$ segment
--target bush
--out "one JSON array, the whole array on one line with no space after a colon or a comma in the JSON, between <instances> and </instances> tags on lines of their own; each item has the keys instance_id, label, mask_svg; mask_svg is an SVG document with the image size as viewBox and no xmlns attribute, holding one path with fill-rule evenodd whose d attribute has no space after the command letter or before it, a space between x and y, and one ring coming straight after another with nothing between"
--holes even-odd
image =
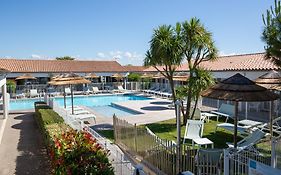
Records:
<instances>
[{"instance_id":1,"label":"bush","mask_svg":"<svg viewBox=\"0 0 281 175\"><path fill-rule=\"evenodd\" d=\"M63 133L55 138L53 150L52 150L50 155L55 172L55 174L82 174L105 175L109 175L114 174L113 169L107 157L109 153L101 148L101 147L93 137L89 133L85 132L79 132L72 130Z\"/></svg>"},{"instance_id":2,"label":"bush","mask_svg":"<svg viewBox=\"0 0 281 175\"><path fill-rule=\"evenodd\" d=\"M7 80L6 84L7 86L7 91L10 93L15 93L16 91L16 82L13 80Z\"/></svg>"},{"instance_id":3,"label":"bush","mask_svg":"<svg viewBox=\"0 0 281 175\"><path fill-rule=\"evenodd\" d=\"M61 175L62 174L104 174L114 174L113 169L107 157L109 153L101 148L101 147L93 137L89 133L85 132L78 132L74 130L63 122L63 119L47 105L43 102L35 102L35 118L37 123L40 128L43 135L46 146L47 146L51 161L53 172L55 174Z\"/></svg>"},{"instance_id":4,"label":"bush","mask_svg":"<svg viewBox=\"0 0 281 175\"><path fill-rule=\"evenodd\" d=\"M128 81L139 81L141 78L140 74L136 73L130 73L128 76Z\"/></svg>"}]
</instances>

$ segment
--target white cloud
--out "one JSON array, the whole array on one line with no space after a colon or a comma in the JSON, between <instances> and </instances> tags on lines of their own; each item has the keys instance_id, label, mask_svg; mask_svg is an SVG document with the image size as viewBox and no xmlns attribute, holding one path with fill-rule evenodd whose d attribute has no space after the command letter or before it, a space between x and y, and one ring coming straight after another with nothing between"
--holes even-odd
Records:
<instances>
[{"instance_id":1,"label":"white cloud","mask_svg":"<svg viewBox=\"0 0 281 175\"><path fill-rule=\"evenodd\" d=\"M238 54L234 52L232 53L227 53L223 51L220 51L219 54L219 56L226 56L235 55Z\"/></svg>"},{"instance_id":2,"label":"white cloud","mask_svg":"<svg viewBox=\"0 0 281 175\"><path fill-rule=\"evenodd\" d=\"M43 57L41 56L36 54L32 54L31 57L33 59L41 59Z\"/></svg>"},{"instance_id":3,"label":"white cloud","mask_svg":"<svg viewBox=\"0 0 281 175\"><path fill-rule=\"evenodd\" d=\"M106 56L104 53L100 52L96 55L101 58L105 58Z\"/></svg>"}]
</instances>

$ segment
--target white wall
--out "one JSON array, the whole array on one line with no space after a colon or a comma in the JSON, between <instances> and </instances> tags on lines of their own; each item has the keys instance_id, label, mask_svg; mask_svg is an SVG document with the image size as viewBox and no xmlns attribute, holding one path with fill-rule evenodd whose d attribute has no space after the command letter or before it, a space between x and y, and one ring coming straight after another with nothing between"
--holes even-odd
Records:
<instances>
[{"instance_id":1,"label":"white wall","mask_svg":"<svg viewBox=\"0 0 281 175\"><path fill-rule=\"evenodd\" d=\"M37 77L49 77L51 76L51 73L30 73L32 76ZM15 78L24 74L25 73L8 73L7 78ZM111 76L116 73L103 72L105 73L94 73L98 76ZM81 76L84 76L88 73L75 73ZM124 77L126 74L126 72L122 72L124 73L119 73L122 74ZM59 73L53 73L52 75L57 75L61 73Z\"/></svg>"},{"instance_id":2,"label":"white wall","mask_svg":"<svg viewBox=\"0 0 281 175\"><path fill-rule=\"evenodd\" d=\"M216 72L212 72L213 76L216 78L220 78L225 79L230 77L236 74L237 73L239 73L243 75L252 80L254 80L260 76L264 74L270 72L268 71L218 71Z\"/></svg>"}]
</instances>

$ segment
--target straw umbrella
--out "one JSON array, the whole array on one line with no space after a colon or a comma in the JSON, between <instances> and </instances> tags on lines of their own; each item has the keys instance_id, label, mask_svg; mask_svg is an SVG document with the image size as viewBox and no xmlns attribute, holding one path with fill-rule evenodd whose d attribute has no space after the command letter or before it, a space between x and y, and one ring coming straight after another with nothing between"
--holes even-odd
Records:
<instances>
[{"instance_id":1,"label":"straw umbrella","mask_svg":"<svg viewBox=\"0 0 281 175\"><path fill-rule=\"evenodd\" d=\"M152 78L153 76L154 75L150 74L145 73L140 76L142 78Z\"/></svg>"},{"instance_id":2,"label":"straw umbrella","mask_svg":"<svg viewBox=\"0 0 281 175\"><path fill-rule=\"evenodd\" d=\"M27 73L28 74L24 74L16 78L15 80L22 80L33 79L33 80L37 78L33 76L32 75Z\"/></svg>"},{"instance_id":3,"label":"straw umbrella","mask_svg":"<svg viewBox=\"0 0 281 175\"><path fill-rule=\"evenodd\" d=\"M90 73L86 75L85 78L91 78L89 79L95 78L99 78L99 76L98 76L94 73Z\"/></svg>"},{"instance_id":4,"label":"straw umbrella","mask_svg":"<svg viewBox=\"0 0 281 175\"><path fill-rule=\"evenodd\" d=\"M116 73L111 76L111 77L115 78L117 81L118 82L124 78L124 76L123 75L119 73Z\"/></svg>"},{"instance_id":5,"label":"straw umbrella","mask_svg":"<svg viewBox=\"0 0 281 175\"><path fill-rule=\"evenodd\" d=\"M263 87L256 84L252 81L238 73L233 76L221 82L202 92L201 96L205 97L222 100L234 101L235 103L234 129L234 146L236 149L237 145L237 127L238 103L242 101L248 101L252 102L263 101L272 101L278 99L278 96L274 93L270 91ZM270 116L271 128L272 126L272 117L270 112ZM272 133L272 127L271 129L271 135Z\"/></svg>"},{"instance_id":6,"label":"straw umbrella","mask_svg":"<svg viewBox=\"0 0 281 175\"><path fill-rule=\"evenodd\" d=\"M262 86L268 89L276 90L280 89L281 83L281 73L274 70L271 71L257 78L255 81L258 85Z\"/></svg>"},{"instance_id":7,"label":"straw umbrella","mask_svg":"<svg viewBox=\"0 0 281 175\"><path fill-rule=\"evenodd\" d=\"M150 79L154 76L151 74L149 74L145 73L141 75L140 78L143 79ZM142 83L144 83L145 88L148 88L149 84L148 83L146 87L146 84L143 80Z\"/></svg>"},{"instance_id":8,"label":"straw umbrella","mask_svg":"<svg viewBox=\"0 0 281 175\"><path fill-rule=\"evenodd\" d=\"M61 86L70 85L71 91L71 98L72 110L72 114L74 114L73 97L73 87L72 85L82 84L86 84L90 83L90 81L85 79L85 78L79 76L79 75L73 73L67 74L66 74L57 78L56 79L49 82L49 84L58 86L63 85ZM66 107L65 90L64 88L64 107Z\"/></svg>"}]
</instances>

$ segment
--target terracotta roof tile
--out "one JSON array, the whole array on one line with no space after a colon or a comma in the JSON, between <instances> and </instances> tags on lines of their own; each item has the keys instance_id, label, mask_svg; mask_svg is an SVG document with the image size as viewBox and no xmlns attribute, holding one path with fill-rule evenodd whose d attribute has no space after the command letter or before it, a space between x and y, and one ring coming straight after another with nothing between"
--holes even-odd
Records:
<instances>
[{"instance_id":1,"label":"terracotta roof tile","mask_svg":"<svg viewBox=\"0 0 281 175\"><path fill-rule=\"evenodd\" d=\"M140 66L122 66L129 72L141 72L147 68L148 67Z\"/></svg>"},{"instance_id":2,"label":"terracotta roof tile","mask_svg":"<svg viewBox=\"0 0 281 175\"><path fill-rule=\"evenodd\" d=\"M256 53L252 54L245 54L237 55L225 56L217 57L219 58L215 61L211 61L203 62L201 64L202 67L211 71L245 71L270 70L281 70L270 61L264 59L264 53ZM183 64L177 68L177 71L187 71L188 67L187 63ZM157 70L152 67L147 68L143 71L148 72L152 72Z\"/></svg>"},{"instance_id":3,"label":"terracotta roof tile","mask_svg":"<svg viewBox=\"0 0 281 175\"><path fill-rule=\"evenodd\" d=\"M29 60L9 59L0 59L0 68L10 70L8 71L15 72L25 73L40 72L51 72L55 73L72 72L121 72L126 72L126 69L117 62L115 61L79 61L73 60L75 61L57 60Z\"/></svg>"}]
</instances>

